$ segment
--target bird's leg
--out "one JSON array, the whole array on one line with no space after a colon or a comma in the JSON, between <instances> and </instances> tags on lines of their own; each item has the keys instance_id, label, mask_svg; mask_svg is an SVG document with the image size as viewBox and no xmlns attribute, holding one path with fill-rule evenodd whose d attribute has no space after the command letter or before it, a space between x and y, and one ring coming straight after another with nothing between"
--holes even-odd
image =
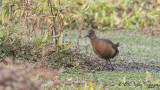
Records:
<instances>
[{"instance_id":1,"label":"bird's leg","mask_svg":"<svg viewBox=\"0 0 160 90\"><path fill-rule=\"evenodd\" d=\"M108 60L106 60L105 66L109 65L108 64Z\"/></svg>"},{"instance_id":2,"label":"bird's leg","mask_svg":"<svg viewBox=\"0 0 160 90\"><path fill-rule=\"evenodd\" d=\"M108 59L104 59L106 60L104 67L105 69L107 67L109 63Z\"/></svg>"},{"instance_id":3,"label":"bird's leg","mask_svg":"<svg viewBox=\"0 0 160 90\"><path fill-rule=\"evenodd\" d=\"M109 58L108 60L111 66L113 72L114 68Z\"/></svg>"},{"instance_id":4,"label":"bird's leg","mask_svg":"<svg viewBox=\"0 0 160 90\"><path fill-rule=\"evenodd\" d=\"M107 59L106 61L106 65L109 64Z\"/></svg>"}]
</instances>

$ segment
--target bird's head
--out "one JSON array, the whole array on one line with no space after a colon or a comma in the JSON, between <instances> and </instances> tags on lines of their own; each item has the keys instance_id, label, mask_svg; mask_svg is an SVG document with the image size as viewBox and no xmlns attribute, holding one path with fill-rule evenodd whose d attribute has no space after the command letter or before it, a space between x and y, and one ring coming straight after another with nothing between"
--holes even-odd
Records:
<instances>
[{"instance_id":1,"label":"bird's head","mask_svg":"<svg viewBox=\"0 0 160 90\"><path fill-rule=\"evenodd\" d=\"M96 39L96 36L94 31L92 30L90 30L86 33L88 34L84 37L87 37L92 40Z\"/></svg>"}]
</instances>

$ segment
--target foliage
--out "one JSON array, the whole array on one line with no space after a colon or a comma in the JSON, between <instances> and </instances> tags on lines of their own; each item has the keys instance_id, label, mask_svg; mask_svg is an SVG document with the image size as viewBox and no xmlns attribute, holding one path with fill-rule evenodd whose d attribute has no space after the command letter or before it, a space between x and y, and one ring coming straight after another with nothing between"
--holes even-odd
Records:
<instances>
[{"instance_id":1,"label":"foliage","mask_svg":"<svg viewBox=\"0 0 160 90\"><path fill-rule=\"evenodd\" d=\"M149 31L156 30L159 28L160 19L159 15L160 11L160 0L68 0L4 0L0 0L0 11L1 9L0 18L0 60L6 60L8 56L13 56L13 60L26 61L28 60L36 62L41 60L49 63L47 65L58 69L64 67L88 69L92 70L96 68L102 67L96 60L89 61L91 58L87 55L91 53L80 54L82 52L86 52L82 49L77 47L81 44L87 45L84 39L80 39L82 29L86 29L93 28L105 30L120 29L137 29ZM138 35L136 34L133 36L125 32L120 33L117 31L114 35L109 33L108 38L122 43L121 50L117 67L123 67L122 69L128 70L132 70L149 69L152 71L152 67L154 67L153 71L157 72L159 70L158 63L154 61L159 59L159 39L154 38L152 39L145 39L149 36L141 38L142 34ZM82 74L85 78L85 80L81 78L76 79L69 81L68 80L69 85L64 84L68 81L62 80L58 87L60 89L66 89L70 88L84 90L88 89L90 90L94 89L101 90L107 86L107 88L127 88L131 87L124 87L127 85L133 85L134 88L136 85L145 86L145 88L157 88L153 86L159 84L159 79L155 78L150 72L146 71L146 76L140 72L135 74L130 72L126 76L125 72L110 72L94 73L82 72L78 71L78 75ZM40 71L41 72L30 78L33 81L38 81L51 70L48 70L44 73L45 70ZM78 33L78 39L72 38L71 37L75 37L75 32L72 36L69 34L65 35L64 29L68 29L70 34L72 29L77 29ZM153 65L146 65L146 63L138 63L139 61L144 62L148 62L157 63ZM46 79L57 78L53 76L49 77L49 74ZM81 82L75 82L76 80L80 81L80 80L86 81L82 84ZM44 87L49 88L48 82ZM66 72L64 75L67 76L67 80L69 77ZM132 62L125 61L126 59L132 61ZM66 36L70 36L70 41ZM77 46L75 50L74 42ZM117 83L112 85L112 81ZM71 77L75 77L71 73ZM92 49L89 46L88 50ZM102 81L101 84L99 84L99 81ZM34 72L37 71L32 68ZM106 81L103 80L105 76ZM80 40L83 43L79 43ZM121 75L118 77L119 73ZM142 74L140 78L140 74ZM98 80L98 82L94 80ZM74 47L71 49L69 48Z\"/></svg>"},{"instance_id":2,"label":"foliage","mask_svg":"<svg viewBox=\"0 0 160 90\"><path fill-rule=\"evenodd\" d=\"M33 0L27 0L29 1L21 0L2 0L0 10L3 10L0 14L0 22L2 27L0 29L0 37L1 51L2 53L1 58L3 58L8 55L7 53L13 52L17 54L14 54L15 57L20 57L26 55L26 58L32 58L29 56L34 54L30 51L37 48L36 54L39 50L38 49L45 45L49 43L55 43L55 44L58 48L57 50L59 55L59 48L63 51L68 50L72 45L71 43L65 46L64 44L62 48L63 36L63 30L66 25L70 22L73 15L69 14L69 9L73 7L68 7L72 4L70 2L66 2L62 4L61 4L60 0L59 1L43 0L37 0L39 1ZM35 44L37 45L32 47L34 48L28 48L28 46L33 46L31 45ZM58 39L61 44L60 46L58 43ZM39 57L40 53L39 52L38 57ZM8 45L5 44L8 43ZM6 47L8 48L3 48Z\"/></svg>"},{"instance_id":3,"label":"foliage","mask_svg":"<svg viewBox=\"0 0 160 90\"><path fill-rule=\"evenodd\" d=\"M1 25L3 25L5 31L8 32L8 35L16 34L16 37L18 37L22 39L26 39L27 37L27 41L37 42L37 46L40 46L41 43L47 41L53 41L53 37L55 40L56 45L58 43L58 39L60 35L61 31L63 34L63 30L66 25L71 22L75 20L78 20L79 16L73 15L74 14L70 13L70 9L73 8L72 3L73 2L69 2L61 3L60 0L55 1L51 0L31 0L27 1L23 0L14 1L6 0L2 0L2 4L0 9L2 10L0 17ZM12 27L17 29L13 30L12 28L11 24L12 25L15 27ZM72 20L72 16L77 19Z\"/></svg>"},{"instance_id":4,"label":"foliage","mask_svg":"<svg viewBox=\"0 0 160 90\"><path fill-rule=\"evenodd\" d=\"M91 22L88 24L95 26L97 26L103 29L108 28L108 27L112 29L115 28L121 28L132 29L136 27L137 28L146 28L154 26L155 27L159 27L159 10L160 12L159 6L159 2L156 0L149 1L143 0L88 0L81 0L81 6L82 8L87 7L89 6L89 10L88 8L84 13L86 22Z\"/></svg>"},{"instance_id":5,"label":"foliage","mask_svg":"<svg viewBox=\"0 0 160 90\"><path fill-rule=\"evenodd\" d=\"M113 29L123 29L121 28L130 29L135 29L135 27L138 29L152 29L149 27L155 27L154 30L158 28L159 26L159 13L160 11L159 6L160 2L156 0L149 1L143 0L69 0L73 3L77 3L74 5L78 7L71 10L71 12L75 14L82 14L84 17L84 26L90 26L93 28L95 27L101 29L108 29L106 28ZM62 0L61 2L66 2L66 0Z\"/></svg>"}]
</instances>

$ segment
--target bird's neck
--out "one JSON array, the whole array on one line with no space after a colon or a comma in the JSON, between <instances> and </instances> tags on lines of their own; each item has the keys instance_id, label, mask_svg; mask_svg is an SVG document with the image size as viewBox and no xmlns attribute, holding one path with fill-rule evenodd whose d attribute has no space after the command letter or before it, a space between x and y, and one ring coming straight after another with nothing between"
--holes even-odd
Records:
<instances>
[{"instance_id":1,"label":"bird's neck","mask_svg":"<svg viewBox=\"0 0 160 90\"><path fill-rule=\"evenodd\" d=\"M97 39L97 36L95 35L91 37L88 38L93 41Z\"/></svg>"},{"instance_id":2,"label":"bird's neck","mask_svg":"<svg viewBox=\"0 0 160 90\"><path fill-rule=\"evenodd\" d=\"M93 45L94 43L98 38L97 37L93 39L90 39L91 44Z\"/></svg>"}]
</instances>

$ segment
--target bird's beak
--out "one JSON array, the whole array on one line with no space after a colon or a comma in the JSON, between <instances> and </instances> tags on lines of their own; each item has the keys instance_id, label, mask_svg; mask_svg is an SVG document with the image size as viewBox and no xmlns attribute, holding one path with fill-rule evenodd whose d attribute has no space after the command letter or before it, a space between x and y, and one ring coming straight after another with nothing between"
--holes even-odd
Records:
<instances>
[{"instance_id":1,"label":"bird's beak","mask_svg":"<svg viewBox=\"0 0 160 90\"><path fill-rule=\"evenodd\" d=\"M89 37L88 33L84 38Z\"/></svg>"}]
</instances>

